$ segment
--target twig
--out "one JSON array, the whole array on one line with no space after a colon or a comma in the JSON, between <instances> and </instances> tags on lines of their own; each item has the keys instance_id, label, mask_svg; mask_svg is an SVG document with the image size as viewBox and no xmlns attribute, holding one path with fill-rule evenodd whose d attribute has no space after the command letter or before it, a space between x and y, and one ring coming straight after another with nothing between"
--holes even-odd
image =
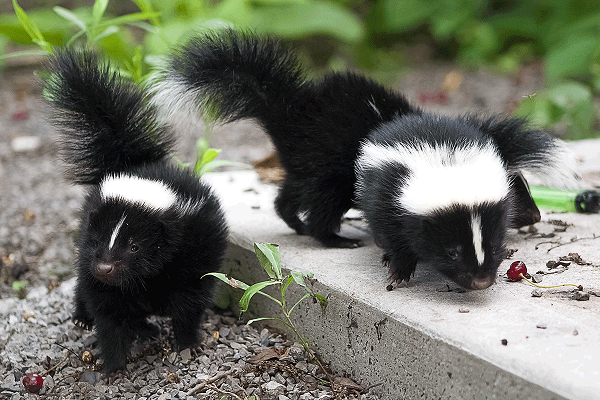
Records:
<instances>
[{"instance_id":1,"label":"twig","mask_svg":"<svg viewBox=\"0 0 600 400\"><path fill-rule=\"evenodd\" d=\"M553 241L546 241L536 244L535 249L535 250L539 250L538 249L541 244L554 244L556 245L551 247L546 251L549 252L556 248L569 244L583 240L592 240L600 238L600 236L595 235L594 233L592 237L590 237L572 238L569 242L564 242L564 243Z\"/></svg>"},{"instance_id":2,"label":"twig","mask_svg":"<svg viewBox=\"0 0 600 400\"><path fill-rule=\"evenodd\" d=\"M226 391L219 388L214 385L210 384L208 384L207 387L220 393L232 396L239 400L244 400L236 394L232 392Z\"/></svg>"},{"instance_id":3,"label":"twig","mask_svg":"<svg viewBox=\"0 0 600 400\"><path fill-rule=\"evenodd\" d=\"M58 343L54 343L63 348L67 350L67 353L65 357L59 362L51 368L50 368L43 373L42 376L46 376L47 375L53 370L60 366L62 364L66 363L71 354L75 354L78 357L73 350L64 346L63 346Z\"/></svg>"},{"instance_id":4,"label":"twig","mask_svg":"<svg viewBox=\"0 0 600 400\"><path fill-rule=\"evenodd\" d=\"M187 396L192 396L206 386L211 384L216 381L222 378L235 372L232 368L230 370L223 372L218 373L218 374L211 378L207 379L202 383L195 386L195 387L191 389L187 392Z\"/></svg>"}]
</instances>

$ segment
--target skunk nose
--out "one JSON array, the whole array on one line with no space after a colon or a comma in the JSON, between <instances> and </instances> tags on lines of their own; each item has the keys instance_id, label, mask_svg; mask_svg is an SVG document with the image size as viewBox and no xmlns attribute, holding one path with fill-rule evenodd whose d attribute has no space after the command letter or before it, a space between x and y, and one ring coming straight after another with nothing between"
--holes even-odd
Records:
<instances>
[{"instance_id":1,"label":"skunk nose","mask_svg":"<svg viewBox=\"0 0 600 400\"><path fill-rule=\"evenodd\" d=\"M113 270L113 268L112 264L109 264L101 263L97 265L97 272L101 275L106 275L110 274Z\"/></svg>"},{"instance_id":2,"label":"skunk nose","mask_svg":"<svg viewBox=\"0 0 600 400\"><path fill-rule=\"evenodd\" d=\"M480 290L485 289L492 285L494 283L494 279L491 277L487 277L485 278L473 278L471 282L471 289L476 290Z\"/></svg>"}]
</instances>

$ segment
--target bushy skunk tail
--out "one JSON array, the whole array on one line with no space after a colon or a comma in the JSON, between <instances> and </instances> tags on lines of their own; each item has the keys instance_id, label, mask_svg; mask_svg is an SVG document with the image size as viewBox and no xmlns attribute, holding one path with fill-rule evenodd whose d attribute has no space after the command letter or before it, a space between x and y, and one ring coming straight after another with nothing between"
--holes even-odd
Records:
<instances>
[{"instance_id":1,"label":"bushy skunk tail","mask_svg":"<svg viewBox=\"0 0 600 400\"><path fill-rule=\"evenodd\" d=\"M253 118L265 126L274 118L280 118L295 112L294 105L304 98L303 94L311 85L305 81L299 62L295 55L273 38L264 37L229 29L197 35L170 56L164 69L157 77L152 86L154 94L153 103L159 106L168 119L175 113L183 111L196 118L201 117L206 121L227 123L244 118Z\"/></svg>"},{"instance_id":2,"label":"bushy skunk tail","mask_svg":"<svg viewBox=\"0 0 600 400\"><path fill-rule=\"evenodd\" d=\"M50 76L46 79L45 93L53 108L51 118L52 122L59 130L62 137L61 158L67 165L67 174L77 184L98 184L105 175L121 172L136 166L161 160L167 156L173 144L173 139L166 127L157 123L154 110L147 106L144 92L140 88L111 69L110 65L91 52L69 49L58 51L51 61L49 67Z\"/></svg>"},{"instance_id":3,"label":"bushy skunk tail","mask_svg":"<svg viewBox=\"0 0 600 400\"><path fill-rule=\"evenodd\" d=\"M470 119L477 127L493 139L504 161L509 172L514 173L521 171L535 178L537 183L555 187L576 189L583 185L577 170L576 158L563 141L552 137L545 132L528 127L527 121L519 118L503 119L493 117L485 120Z\"/></svg>"}]
</instances>

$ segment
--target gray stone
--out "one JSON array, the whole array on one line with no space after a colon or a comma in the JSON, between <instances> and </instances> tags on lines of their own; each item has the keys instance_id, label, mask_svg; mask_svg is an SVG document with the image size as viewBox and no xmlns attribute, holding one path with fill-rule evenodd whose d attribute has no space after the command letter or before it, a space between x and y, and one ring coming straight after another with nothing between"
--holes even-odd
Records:
<instances>
[{"instance_id":1,"label":"gray stone","mask_svg":"<svg viewBox=\"0 0 600 400\"><path fill-rule=\"evenodd\" d=\"M581 291L577 291L576 293L575 291L575 299L578 301L586 301L590 299L590 294L586 292Z\"/></svg>"},{"instance_id":2,"label":"gray stone","mask_svg":"<svg viewBox=\"0 0 600 400\"><path fill-rule=\"evenodd\" d=\"M272 397L276 397L280 395L285 393L286 387L283 385L273 380L270 381L262 385L261 386L266 395Z\"/></svg>"},{"instance_id":3,"label":"gray stone","mask_svg":"<svg viewBox=\"0 0 600 400\"><path fill-rule=\"evenodd\" d=\"M180 352L181 361L184 363L188 363L191 359L191 351L188 347Z\"/></svg>"},{"instance_id":4,"label":"gray stone","mask_svg":"<svg viewBox=\"0 0 600 400\"><path fill-rule=\"evenodd\" d=\"M100 381L101 377L101 376L100 372L96 372L88 370L87 370L85 371L84 371L80 378L79 382L85 382L93 384L93 385Z\"/></svg>"},{"instance_id":5,"label":"gray stone","mask_svg":"<svg viewBox=\"0 0 600 400\"><path fill-rule=\"evenodd\" d=\"M533 298L534 297L541 297L543 293L539 288L537 288L533 290L531 294Z\"/></svg>"}]
</instances>

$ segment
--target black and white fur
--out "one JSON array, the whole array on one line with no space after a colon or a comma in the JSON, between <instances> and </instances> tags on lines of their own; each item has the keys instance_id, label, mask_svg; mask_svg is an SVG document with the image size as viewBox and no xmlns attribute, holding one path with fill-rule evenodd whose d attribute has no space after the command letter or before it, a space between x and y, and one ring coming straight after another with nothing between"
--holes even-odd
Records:
<instances>
[{"instance_id":1,"label":"black and white fur","mask_svg":"<svg viewBox=\"0 0 600 400\"><path fill-rule=\"evenodd\" d=\"M75 183L90 185L84 202L78 242L78 273L73 320L78 326L89 329L95 326L104 362L104 371L110 373L125 368L129 346L138 334L150 334L153 330L145 320L150 315L171 316L174 334L179 347L197 346L200 319L211 300L214 280L200 278L205 274L219 269L224 255L227 231L223 212L215 195L191 173L171 165L167 160L173 141L167 127L156 122L154 109L146 104L145 94L135 85L112 71L109 65L90 52L63 49L52 60L45 90L52 106L52 121L62 135L61 157L69 167L68 174Z\"/></svg>"},{"instance_id":2,"label":"black and white fur","mask_svg":"<svg viewBox=\"0 0 600 400\"><path fill-rule=\"evenodd\" d=\"M523 120L472 117L452 118L428 114L410 105L404 97L354 73L332 73L317 81L308 80L295 56L276 40L233 30L196 36L173 54L153 86L154 101L166 116L183 111L197 117L199 111L205 119L228 122L244 118L254 118L271 137L287 175L275 202L277 214L297 233L311 235L327 246L356 247L361 242L337 235L343 214L352 206L358 206L363 212L378 244L385 250L384 261L396 281L409 280L418 262L431 262L450 278L469 289L484 289L494 282L497 269L505 254L504 238L511 221L522 224L538 222L539 214L519 174L523 169L564 184L572 184L575 178L572 164L562 143L539 131L528 129Z\"/></svg>"}]
</instances>

